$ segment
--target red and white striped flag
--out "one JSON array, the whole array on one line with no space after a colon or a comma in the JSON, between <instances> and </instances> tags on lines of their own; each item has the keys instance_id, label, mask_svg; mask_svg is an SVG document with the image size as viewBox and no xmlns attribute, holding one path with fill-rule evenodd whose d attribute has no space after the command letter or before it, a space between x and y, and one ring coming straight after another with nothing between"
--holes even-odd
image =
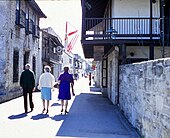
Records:
<instances>
[{"instance_id":1,"label":"red and white striped flag","mask_svg":"<svg viewBox=\"0 0 170 138\"><path fill-rule=\"evenodd\" d=\"M70 52L71 52L71 51L73 48L77 40L78 36L77 33L71 40L67 46L67 51Z\"/></svg>"},{"instance_id":2,"label":"red and white striped flag","mask_svg":"<svg viewBox=\"0 0 170 138\"><path fill-rule=\"evenodd\" d=\"M75 45L76 42L78 37L77 33L78 31L75 27L70 24L71 23L66 22L65 37L64 41L65 39L65 45L64 43L65 49L68 51L66 52L71 52L71 50L72 50L74 45Z\"/></svg>"}]
</instances>

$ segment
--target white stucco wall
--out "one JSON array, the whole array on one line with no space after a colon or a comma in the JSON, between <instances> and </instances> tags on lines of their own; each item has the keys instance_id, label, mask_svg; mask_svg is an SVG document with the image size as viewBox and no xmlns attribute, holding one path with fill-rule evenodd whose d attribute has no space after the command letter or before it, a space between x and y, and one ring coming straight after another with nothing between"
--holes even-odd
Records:
<instances>
[{"instance_id":1,"label":"white stucco wall","mask_svg":"<svg viewBox=\"0 0 170 138\"><path fill-rule=\"evenodd\" d=\"M73 56L75 56L71 53L69 53L65 51L63 51L62 58L62 69L61 69L63 72L63 68L66 66L69 67L69 71L72 75L73 73ZM70 61L71 61L71 62L70 63Z\"/></svg>"},{"instance_id":2,"label":"white stucco wall","mask_svg":"<svg viewBox=\"0 0 170 138\"><path fill-rule=\"evenodd\" d=\"M111 17L114 18L150 18L150 1L148 0L112 0L112 13ZM111 26L112 27L116 30L118 34L127 34L125 33L132 34L149 34L149 26L150 22L149 19L145 20L144 19L138 20L129 19L125 19L123 20L114 20ZM160 16L160 7L159 2L157 2L151 6L153 6L153 17L155 17L159 18ZM160 30L159 28L160 24L160 20L153 20L153 26L152 30L153 34L160 34ZM134 37L133 39L142 39L139 37ZM158 37L153 37L154 39L158 39L159 35ZM126 37L122 39L130 39ZM149 39L149 37L146 37L146 39ZM128 23L128 27L127 25ZM132 37L130 38L132 39Z\"/></svg>"},{"instance_id":3,"label":"white stucco wall","mask_svg":"<svg viewBox=\"0 0 170 138\"><path fill-rule=\"evenodd\" d=\"M127 46L126 48L126 52L127 58L148 58L149 60L149 48L148 46L144 46L140 45L142 46ZM155 46L154 49L154 58L157 59L162 57L162 47L158 46ZM165 47L165 53L164 57L170 57L170 52L169 54L170 48L170 47ZM132 52L134 53L134 56L133 57L129 54Z\"/></svg>"},{"instance_id":4,"label":"white stucco wall","mask_svg":"<svg viewBox=\"0 0 170 138\"><path fill-rule=\"evenodd\" d=\"M150 17L150 0L112 0L112 17ZM153 17L159 17L160 15L160 6L158 2L154 4L153 5Z\"/></svg>"}]
</instances>

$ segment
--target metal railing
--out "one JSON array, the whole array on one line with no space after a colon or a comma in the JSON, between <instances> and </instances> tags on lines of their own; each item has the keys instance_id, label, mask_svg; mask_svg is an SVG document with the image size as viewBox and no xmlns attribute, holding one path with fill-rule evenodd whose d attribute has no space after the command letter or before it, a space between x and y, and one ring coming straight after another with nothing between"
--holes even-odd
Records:
<instances>
[{"instance_id":1,"label":"metal railing","mask_svg":"<svg viewBox=\"0 0 170 138\"><path fill-rule=\"evenodd\" d=\"M137 37L141 36L142 37L149 37L151 33L150 29L151 31L152 29L152 35L158 37L160 36L161 30L160 32L160 27L161 19L159 18L153 18L152 21L152 28L150 28L150 23L151 19L149 18L85 18L85 24L83 32L84 32L83 37L87 38L89 37L93 37L94 40L96 38L100 39L101 37L106 38L108 38L108 36L115 37Z\"/></svg>"}]
</instances>

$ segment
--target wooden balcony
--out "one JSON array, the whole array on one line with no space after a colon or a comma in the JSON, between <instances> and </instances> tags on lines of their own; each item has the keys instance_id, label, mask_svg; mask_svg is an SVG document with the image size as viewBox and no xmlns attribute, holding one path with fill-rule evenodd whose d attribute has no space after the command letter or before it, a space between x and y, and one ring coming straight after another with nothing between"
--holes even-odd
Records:
<instances>
[{"instance_id":1,"label":"wooden balcony","mask_svg":"<svg viewBox=\"0 0 170 138\"><path fill-rule=\"evenodd\" d=\"M58 49L56 49L60 46L62 49L63 47L59 39L59 37L53 35L47 32L49 30L47 29L43 29L42 32L42 59L44 62L53 63L57 63L61 61L61 56L62 52L58 52Z\"/></svg>"},{"instance_id":2,"label":"wooden balcony","mask_svg":"<svg viewBox=\"0 0 170 138\"><path fill-rule=\"evenodd\" d=\"M58 63L60 60L60 56L56 53L53 51L49 51L49 49L42 49L42 57L43 61L47 62Z\"/></svg>"},{"instance_id":3,"label":"wooden balcony","mask_svg":"<svg viewBox=\"0 0 170 138\"><path fill-rule=\"evenodd\" d=\"M124 40L126 44L127 42L132 43L134 39L135 40L140 39L148 41L152 36L152 39L160 39L160 35L161 31L160 28L161 22L160 18L154 18L151 20L150 18L85 18L84 23L82 27L82 43L85 44L90 44L90 43L99 45L99 43L103 45L104 44L113 43L114 41L117 42ZM152 24L151 23L152 20Z\"/></svg>"}]
</instances>

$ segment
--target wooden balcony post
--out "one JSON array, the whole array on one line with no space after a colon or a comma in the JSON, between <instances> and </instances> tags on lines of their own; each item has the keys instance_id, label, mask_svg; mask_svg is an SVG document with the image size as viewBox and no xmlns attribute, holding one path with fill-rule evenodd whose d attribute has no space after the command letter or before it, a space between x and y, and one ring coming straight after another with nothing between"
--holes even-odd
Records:
<instances>
[{"instance_id":1,"label":"wooden balcony post","mask_svg":"<svg viewBox=\"0 0 170 138\"><path fill-rule=\"evenodd\" d=\"M122 64L126 64L126 45L124 44L121 45L122 49Z\"/></svg>"},{"instance_id":2,"label":"wooden balcony post","mask_svg":"<svg viewBox=\"0 0 170 138\"><path fill-rule=\"evenodd\" d=\"M165 52L165 13L164 12L165 8L164 10L165 1L163 0L161 0L161 4L160 2L161 8L161 16L162 20L161 24L162 26L161 31L162 39L161 37L162 41L162 58L164 58Z\"/></svg>"},{"instance_id":3,"label":"wooden balcony post","mask_svg":"<svg viewBox=\"0 0 170 138\"><path fill-rule=\"evenodd\" d=\"M152 0L150 0L150 40L149 53L149 59L152 60L154 59L154 47L153 42L152 29L152 19L153 17L152 8L153 10L152 5Z\"/></svg>"},{"instance_id":4,"label":"wooden balcony post","mask_svg":"<svg viewBox=\"0 0 170 138\"><path fill-rule=\"evenodd\" d=\"M81 37L84 41L85 38L84 37L85 33L86 29L85 31L86 26L85 28L86 24L85 16L86 10L85 4L86 0L82 0L82 35L81 33L82 36Z\"/></svg>"}]
</instances>

